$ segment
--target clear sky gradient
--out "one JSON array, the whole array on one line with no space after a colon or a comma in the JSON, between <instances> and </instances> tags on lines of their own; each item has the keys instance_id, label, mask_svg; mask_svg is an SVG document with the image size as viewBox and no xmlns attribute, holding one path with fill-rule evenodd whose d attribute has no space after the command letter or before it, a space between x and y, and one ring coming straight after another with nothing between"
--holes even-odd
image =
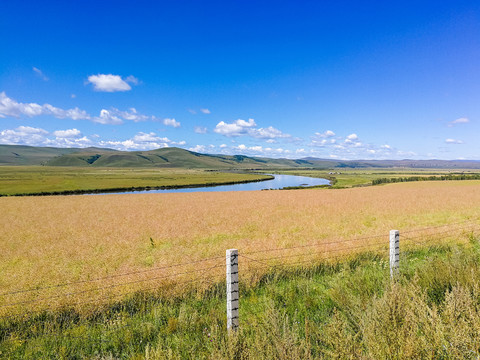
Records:
<instances>
[{"instance_id":1,"label":"clear sky gradient","mask_svg":"<svg viewBox=\"0 0 480 360\"><path fill-rule=\"evenodd\" d=\"M125 150L145 150L168 146L176 146L200 152L295 158L308 157L354 159L480 159L480 2L472 1L223 1L2 1L0 7L0 143L69 147L99 146Z\"/></svg>"}]
</instances>

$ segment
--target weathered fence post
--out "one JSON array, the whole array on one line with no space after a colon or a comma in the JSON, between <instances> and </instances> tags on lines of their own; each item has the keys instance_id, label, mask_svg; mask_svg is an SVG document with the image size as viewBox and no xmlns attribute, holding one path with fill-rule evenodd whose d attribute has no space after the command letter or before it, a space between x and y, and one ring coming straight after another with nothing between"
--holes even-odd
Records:
<instances>
[{"instance_id":1,"label":"weathered fence post","mask_svg":"<svg viewBox=\"0 0 480 360\"><path fill-rule=\"evenodd\" d=\"M400 256L399 245L400 238L399 231L397 230L391 230L390 233L390 274L392 279L397 273L398 275L399 267L399 260Z\"/></svg>"},{"instance_id":2,"label":"weathered fence post","mask_svg":"<svg viewBox=\"0 0 480 360\"><path fill-rule=\"evenodd\" d=\"M226 251L226 277L227 299L227 330L231 330L236 331L239 325L239 293L238 260L238 249L230 249Z\"/></svg>"}]
</instances>

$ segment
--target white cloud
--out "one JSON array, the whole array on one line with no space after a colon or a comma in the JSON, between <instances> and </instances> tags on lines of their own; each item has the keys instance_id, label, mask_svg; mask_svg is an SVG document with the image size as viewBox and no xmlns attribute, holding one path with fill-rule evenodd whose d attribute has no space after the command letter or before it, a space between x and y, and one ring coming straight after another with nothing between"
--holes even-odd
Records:
<instances>
[{"instance_id":1,"label":"white cloud","mask_svg":"<svg viewBox=\"0 0 480 360\"><path fill-rule=\"evenodd\" d=\"M195 152L203 153L207 150L206 149L205 145L197 145L194 147L192 147L187 150L189 150Z\"/></svg>"},{"instance_id":2,"label":"white cloud","mask_svg":"<svg viewBox=\"0 0 480 360\"><path fill-rule=\"evenodd\" d=\"M177 128L181 126L180 122L179 122L172 118L167 118L163 120L163 124L167 126L171 126L175 128Z\"/></svg>"},{"instance_id":3,"label":"white cloud","mask_svg":"<svg viewBox=\"0 0 480 360\"><path fill-rule=\"evenodd\" d=\"M111 112L117 116L118 116L124 119L124 120L128 120L132 121L137 122L145 121L151 119L152 117L138 113L136 109L132 107L127 111L122 111L115 108L112 108Z\"/></svg>"},{"instance_id":4,"label":"white cloud","mask_svg":"<svg viewBox=\"0 0 480 360\"><path fill-rule=\"evenodd\" d=\"M345 143L349 144L354 143L356 142L354 141L358 139L358 138L357 134L353 133L349 135L348 135L345 140Z\"/></svg>"},{"instance_id":5,"label":"white cloud","mask_svg":"<svg viewBox=\"0 0 480 360\"><path fill-rule=\"evenodd\" d=\"M46 139L46 135L48 135L48 131L40 128L35 128L27 126L20 126L15 129L4 130L0 132L0 143L9 144L22 144L34 146L43 144Z\"/></svg>"},{"instance_id":6,"label":"white cloud","mask_svg":"<svg viewBox=\"0 0 480 360\"><path fill-rule=\"evenodd\" d=\"M11 144L15 144L35 146L71 147L85 147L91 145L92 141L85 136L80 138L81 133L77 129L61 130L57 130L52 134L56 137L54 138L49 137L49 132L43 129L26 126L20 126L15 129L4 130L0 132L0 143Z\"/></svg>"},{"instance_id":7,"label":"white cloud","mask_svg":"<svg viewBox=\"0 0 480 360\"><path fill-rule=\"evenodd\" d=\"M196 126L194 128L194 132L200 134L205 134L207 133L207 129L206 127Z\"/></svg>"},{"instance_id":8,"label":"white cloud","mask_svg":"<svg viewBox=\"0 0 480 360\"><path fill-rule=\"evenodd\" d=\"M78 129L74 128L73 129L61 130L54 131L53 134L54 135L58 138L76 138L80 136L81 136L81 132Z\"/></svg>"},{"instance_id":9,"label":"white cloud","mask_svg":"<svg viewBox=\"0 0 480 360\"><path fill-rule=\"evenodd\" d=\"M220 121L215 127L214 132L228 137L232 137L244 135L247 135L250 128L257 126L255 122L252 118L247 121L239 119L231 123L225 123L224 121Z\"/></svg>"},{"instance_id":10,"label":"white cloud","mask_svg":"<svg viewBox=\"0 0 480 360\"><path fill-rule=\"evenodd\" d=\"M91 140L84 136L85 137L77 138L66 138L58 137L54 139L46 139L42 145L48 146L59 147L85 147L90 146L93 144Z\"/></svg>"},{"instance_id":11,"label":"white cloud","mask_svg":"<svg viewBox=\"0 0 480 360\"><path fill-rule=\"evenodd\" d=\"M228 137L249 136L262 139L267 139L290 138L292 135L286 134L275 128L271 126L264 128L256 128L257 124L255 123L254 119L250 119L247 121L239 119L231 123L226 123L222 121L217 124L214 130L217 133Z\"/></svg>"},{"instance_id":12,"label":"white cloud","mask_svg":"<svg viewBox=\"0 0 480 360\"><path fill-rule=\"evenodd\" d=\"M330 130L326 130L325 132L321 133L315 133L315 136L321 138L327 138L335 136L335 134L334 132Z\"/></svg>"},{"instance_id":13,"label":"white cloud","mask_svg":"<svg viewBox=\"0 0 480 360\"><path fill-rule=\"evenodd\" d=\"M461 144L465 143L461 140L453 139L449 138L445 140L445 143L450 144Z\"/></svg>"},{"instance_id":14,"label":"white cloud","mask_svg":"<svg viewBox=\"0 0 480 360\"><path fill-rule=\"evenodd\" d=\"M20 103L8 97L5 92L0 92L0 117L4 118L8 116L19 118L23 115L30 117L45 115L52 115L59 119L69 118L73 120L77 120L90 119L89 114L83 110L76 108L66 110L55 107L49 104L40 105L36 103Z\"/></svg>"},{"instance_id":15,"label":"white cloud","mask_svg":"<svg viewBox=\"0 0 480 360\"><path fill-rule=\"evenodd\" d=\"M279 130L271 126L267 128L252 129L250 132L250 135L257 138L268 139L287 138L291 137L291 135L283 133Z\"/></svg>"},{"instance_id":16,"label":"white cloud","mask_svg":"<svg viewBox=\"0 0 480 360\"><path fill-rule=\"evenodd\" d=\"M201 112L205 114L210 114L211 112L209 109L205 108L201 108L200 111Z\"/></svg>"},{"instance_id":17,"label":"white cloud","mask_svg":"<svg viewBox=\"0 0 480 360\"><path fill-rule=\"evenodd\" d=\"M453 126L457 124L463 124L468 123L471 121L467 118L458 118L458 119L451 121L448 126Z\"/></svg>"},{"instance_id":18,"label":"white cloud","mask_svg":"<svg viewBox=\"0 0 480 360\"><path fill-rule=\"evenodd\" d=\"M92 75L88 77L88 82L94 85L94 90L104 92L111 92L128 91L132 89L128 83L137 84L139 80L132 76L127 77L124 81L119 75L107 74L98 74L96 75Z\"/></svg>"},{"instance_id":19,"label":"white cloud","mask_svg":"<svg viewBox=\"0 0 480 360\"><path fill-rule=\"evenodd\" d=\"M115 113L105 109L102 109L99 116L93 118L93 121L97 123L103 124L116 125L123 124L123 120L116 116Z\"/></svg>"},{"instance_id":20,"label":"white cloud","mask_svg":"<svg viewBox=\"0 0 480 360\"><path fill-rule=\"evenodd\" d=\"M35 67L32 68L32 69L42 80L46 81L50 80L49 79L39 68Z\"/></svg>"},{"instance_id":21,"label":"white cloud","mask_svg":"<svg viewBox=\"0 0 480 360\"><path fill-rule=\"evenodd\" d=\"M123 141L100 141L98 146L110 147L119 150L150 150L167 147L175 143L169 139L165 137L159 137L153 132L148 133L140 132L131 138Z\"/></svg>"},{"instance_id":22,"label":"white cloud","mask_svg":"<svg viewBox=\"0 0 480 360\"><path fill-rule=\"evenodd\" d=\"M97 123L104 124L117 125L122 124L124 120L137 122L157 119L153 116L141 114L133 107L125 111L120 110L116 108L106 109L101 110L99 116L92 116L85 111L76 107L72 109L62 109L49 104L40 105L36 103L20 103L8 97L5 92L0 92L0 118L4 118L8 116L19 118L23 115L30 117L50 115L60 119L83 120L88 120ZM172 119L164 119L163 124L179 128L180 123Z\"/></svg>"},{"instance_id":23,"label":"white cloud","mask_svg":"<svg viewBox=\"0 0 480 360\"><path fill-rule=\"evenodd\" d=\"M221 144L219 147L223 149L227 147L227 145L225 144Z\"/></svg>"}]
</instances>

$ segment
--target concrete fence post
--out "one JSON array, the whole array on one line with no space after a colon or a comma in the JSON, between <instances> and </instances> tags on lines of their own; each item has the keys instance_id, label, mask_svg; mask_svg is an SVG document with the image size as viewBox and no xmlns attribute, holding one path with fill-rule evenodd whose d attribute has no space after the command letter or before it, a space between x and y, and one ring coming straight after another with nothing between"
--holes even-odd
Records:
<instances>
[{"instance_id":1,"label":"concrete fence post","mask_svg":"<svg viewBox=\"0 0 480 360\"><path fill-rule=\"evenodd\" d=\"M390 233L390 274L392 279L397 273L398 275L399 267L400 252L399 249L400 235L398 230L391 230Z\"/></svg>"},{"instance_id":2,"label":"concrete fence post","mask_svg":"<svg viewBox=\"0 0 480 360\"><path fill-rule=\"evenodd\" d=\"M227 331L236 331L239 325L239 288L238 265L238 249L230 249L226 251L226 280L227 302Z\"/></svg>"}]
</instances>

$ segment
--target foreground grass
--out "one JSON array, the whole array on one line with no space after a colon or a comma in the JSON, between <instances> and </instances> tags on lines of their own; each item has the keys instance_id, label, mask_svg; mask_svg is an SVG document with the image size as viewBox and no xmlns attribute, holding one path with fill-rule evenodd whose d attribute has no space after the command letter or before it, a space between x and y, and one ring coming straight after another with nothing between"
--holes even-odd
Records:
<instances>
[{"instance_id":1,"label":"foreground grass","mask_svg":"<svg viewBox=\"0 0 480 360\"><path fill-rule=\"evenodd\" d=\"M139 293L87 316L68 310L44 313L19 320L3 319L0 323L0 353L3 358L146 359L343 359L476 359L480 354L480 250L478 237L470 234L467 243L413 249L402 252L401 272L396 282L390 280L387 258L382 254L366 253L339 263L321 264L304 268L278 268L259 277L253 272L240 272L240 331L228 337L225 325L225 286L221 283L214 284L204 291L188 291L182 296L147 295Z\"/></svg>"},{"instance_id":2,"label":"foreground grass","mask_svg":"<svg viewBox=\"0 0 480 360\"><path fill-rule=\"evenodd\" d=\"M192 186L214 185L230 183L253 181L272 178L261 174L227 173L197 170L113 168L57 167L35 166L1 166L0 171L0 196L14 195L48 194L71 193L81 193L112 190L120 191L137 190L148 188L166 188Z\"/></svg>"}]
</instances>

